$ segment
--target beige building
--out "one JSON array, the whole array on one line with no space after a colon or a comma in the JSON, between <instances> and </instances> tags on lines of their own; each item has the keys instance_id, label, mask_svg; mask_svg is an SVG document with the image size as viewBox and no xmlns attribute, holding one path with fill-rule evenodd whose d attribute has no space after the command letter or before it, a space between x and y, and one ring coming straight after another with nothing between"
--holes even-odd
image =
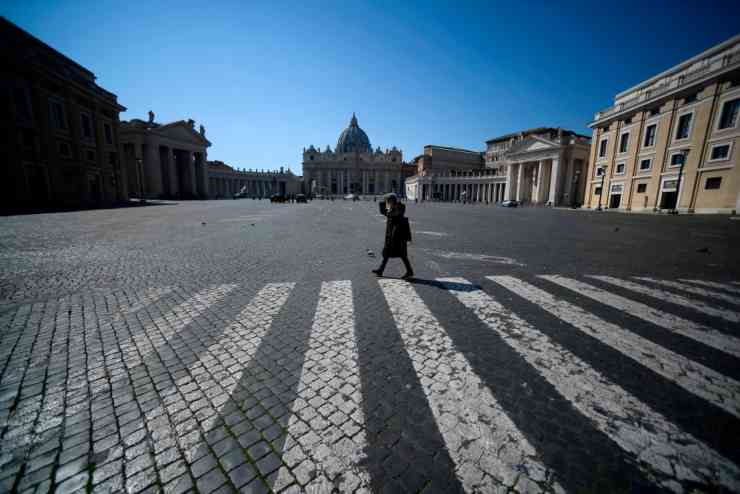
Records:
<instances>
[{"instance_id":1,"label":"beige building","mask_svg":"<svg viewBox=\"0 0 740 494\"><path fill-rule=\"evenodd\" d=\"M5 139L0 147L0 203L4 208L106 206L128 199L126 169L121 166L119 150L119 113L126 109L117 102L117 96L97 85L95 74L0 16L0 52L2 59L0 70L0 136Z\"/></svg>"},{"instance_id":2,"label":"beige building","mask_svg":"<svg viewBox=\"0 0 740 494\"><path fill-rule=\"evenodd\" d=\"M485 183L490 181L491 173L484 170L483 156L481 152L457 148L433 145L426 145L422 154L416 157L412 161L416 168L416 174L405 181L405 194L409 200L440 200L449 201L474 197L480 194L485 195L487 187Z\"/></svg>"},{"instance_id":3,"label":"beige building","mask_svg":"<svg viewBox=\"0 0 740 494\"><path fill-rule=\"evenodd\" d=\"M583 203L585 185L584 176L586 171L590 146L589 138L571 131L560 128L543 127L531 129L495 138L486 142L486 167L497 171L497 175L506 175L506 192L503 199L516 201L526 204L557 206L570 206Z\"/></svg>"},{"instance_id":4,"label":"beige building","mask_svg":"<svg viewBox=\"0 0 740 494\"><path fill-rule=\"evenodd\" d=\"M406 180L406 194L411 199L497 203L511 198L526 204L570 205L583 202L585 183L583 179L588 160L589 138L567 130L549 127L532 129L487 140L485 153L441 146L426 146L423 154L414 160L417 165L417 174Z\"/></svg>"},{"instance_id":5,"label":"beige building","mask_svg":"<svg viewBox=\"0 0 740 494\"><path fill-rule=\"evenodd\" d=\"M238 192L244 192L248 198L267 198L274 194L286 195L293 194L298 194L302 192L302 179L282 167L276 171L238 170L220 161L208 161L209 198L230 198Z\"/></svg>"},{"instance_id":6,"label":"beige building","mask_svg":"<svg viewBox=\"0 0 740 494\"><path fill-rule=\"evenodd\" d=\"M591 208L607 208L622 211L669 211L707 213L736 213L740 208L740 171L738 152L740 137L740 34L617 95L612 106L595 114L594 121L588 126L593 129L592 148L590 154L586 205Z\"/></svg>"},{"instance_id":7,"label":"beige building","mask_svg":"<svg viewBox=\"0 0 740 494\"><path fill-rule=\"evenodd\" d=\"M165 124L156 123L154 112L149 111L148 120L133 119L121 122L121 145L129 179L129 194L134 197L153 198L191 199L208 197L207 148L212 144L205 137L205 128L201 125L199 131L195 130L193 120L182 120Z\"/></svg>"},{"instance_id":8,"label":"beige building","mask_svg":"<svg viewBox=\"0 0 740 494\"><path fill-rule=\"evenodd\" d=\"M328 145L323 152L312 145L303 151L303 175L308 194L381 194L391 192L401 193L403 183L402 152L394 147L383 152L379 147L373 152L368 135L359 127L357 117L353 114L350 124L340 135L333 151Z\"/></svg>"}]
</instances>

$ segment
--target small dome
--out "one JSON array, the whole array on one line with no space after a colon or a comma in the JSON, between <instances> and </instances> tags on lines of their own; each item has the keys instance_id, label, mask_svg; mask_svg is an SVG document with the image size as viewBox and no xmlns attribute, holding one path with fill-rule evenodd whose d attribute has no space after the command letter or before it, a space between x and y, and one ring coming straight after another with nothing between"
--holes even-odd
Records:
<instances>
[{"instance_id":1,"label":"small dome","mask_svg":"<svg viewBox=\"0 0 740 494\"><path fill-rule=\"evenodd\" d=\"M350 124L339 136L335 152L340 153L347 153L351 152L368 153L372 152L372 150L368 136L358 125L357 119L354 113L353 114Z\"/></svg>"}]
</instances>

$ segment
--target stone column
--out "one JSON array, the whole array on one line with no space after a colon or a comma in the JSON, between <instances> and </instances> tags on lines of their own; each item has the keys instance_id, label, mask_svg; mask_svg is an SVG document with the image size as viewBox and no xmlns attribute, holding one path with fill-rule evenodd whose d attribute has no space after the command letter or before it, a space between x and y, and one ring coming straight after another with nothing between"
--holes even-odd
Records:
<instances>
[{"instance_id":1,"label":"stone column","mask_svg":"<svg viewBox=\"0 0 740 494\"><path fill-rule=\"evenodd\" d=\"M143 146L143 158L145 173L147 181L147 191L149 196L157 197L163 194L163 180L159 158L156 146L151 143Z\"/></svg>"},{"instance_id":2,"label":"stone column","mask_svg":"<svg viewBox=\"0 0 740 494\"><path fill-rule=\"evenodd\" d=\"M201 186L202 188L201 193L203 198L209 198L208 179L208 168L207 151L203 151L200 155L201 161L200 165L202 174L201 179Z\"/></svg>"},{"instance_id":3,"label":"stone column","mask_svg":"<svg viewBox=\"0 0 740 494\"><path fill-rule=\"evenodd\" d=\"M550 206L556 206L557 191L559 168L559 157L557 157L552 159L550 181L549 200ZM602 195L604 192L602 190Z\"/></svg>"},{"instance_id":4,"label":"stone column","mask_svg":"<svg viewBox=\"0 0 740 494\"><path fill-rule=\"evenodd\" d=\"M537 180L536 187L533 187L533 202L538 202L536 203L544 202L544 195L545 191L544 182L544 164L542 160L537 160Z\"/></svg>"},{"instance_id":5,"label":"stone column","mask_svg":"<svg viewBox=\"0 0 740 494\"><path fill-rule=\"evenodd\" d=\"M170 188L171 195L174 197L178 197L179 189L178 172L175 160L173 149L170 147L165 148L166 164L169 170Z\"/></svg>"},{"instance_id":6,"label":"stone column","mask_svg":"<svg viewBox=\"0 0 740 494\"><path fill-rule=\"evenodd\" d=\"M522 201L523 180L524 164L520 163L518 166L518 171L516 191L516 201Z\"/></svg>"},{"instance_id":7,"label":"stone column","mask_svg":"<svg viewBox=\"0 0 740 494\"><path fill-rule=\"evenodd\" d=\"M512 200L515 196L511 193L514 189L513 184L514 186L514 164L509 164L507 168L506 189L506 193L505 200Z\"/></svg>"}]
</instances>

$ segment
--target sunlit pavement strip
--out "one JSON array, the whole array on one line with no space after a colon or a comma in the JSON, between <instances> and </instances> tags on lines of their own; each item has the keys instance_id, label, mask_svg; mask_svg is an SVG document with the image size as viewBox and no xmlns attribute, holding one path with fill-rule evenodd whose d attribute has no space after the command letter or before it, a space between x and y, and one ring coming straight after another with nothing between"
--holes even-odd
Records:
<instances>
[{"instance_id":1,"label":"sunlit pavement strip","mask_svg":"<svg viewBox=\"0 0 740 494\"><path fill-rule=\"evenodd\" d=\"M456 466L457 475L467 492L492 491L497 484L521 492L563 492L562 487L553 482L554 474L543 464L534 448L506 414L489 389L473 371L465 356L456 350L450 338L410 284L404 281L381 279L379 283L421 383L452 459Z\"/></svg>"},{"instance_id":2,"label":"sunlit pavement strip","mask_svg":"<svg viewBox=\"0 0 740 494\"><path fill-rule=\"evenodd\" d=\"M307 491L328 492L338 488L340 492L353 492L359 488L369 489L371 477L361 465L366 445L361 389L355 333L355 324L351 281L346 281L322 282L320 294L295 400L287 426L288 435L296 439L302 454L296 450L285 453L290 456L300 455L308 458L301 465L301 470L313 470L317 477L304 487ZM281 469L275 485L286 485L287 470Z\"/></svg>"},{"instance_id":3,"label":"sunlit pavement strip","mask_svg":"<svg viewBox=\"0 0 740 494\"><path fill-rule=\"evenodd\" d=\"M681 279L678 281L699 285L705 286L711 288L727 291L734 293L740 294L740 288L735 287L729 284L722 283L709 281L690 279Z\"/></svg>"},{"instance_id":4,"label":"sunlit pavement strip","mask_svg":"<svg viewBox=\"0 0 740 494\"><path fill-rule=\"evenodd\" d=\"M709 327L690 321L669 313L658 310L646 305L609 292L580 281L555 275L540 275L539 277L559 285L596 301L623 311L633 316L644 320L663 328L740 358L740 340L732 336L726 335Z\"/></svg>"},{"instance_id":5,"label":"sunlit pavement strip","mask_svg":"<svg viewBox=\"0 0 740 494\"><path fill-rule=\"evenodd\" d=\"M712 299L722 300L731 304L740 305L740 298L714 291L700 288L689 285L689 284L666 280L660 280L647 277L635 277L636 279L661 285L673 288Z\"/></svg>"},{"instance_id":6,"label":"sunlit pavement strip","mask_svg":"<svg viewBox=\"0 0 740 494\"><path fill-rule=\"evenodd\" d=\"M527 283L510 276L488 276L490 280L501 285L527 300L536 304L549 313L627 356L656 373L674 382L688 391L723 409L736 417L740 417L740 383L698 363L679 355L617 325L606 321Z\"/></svg>"},{"instance_id":7,"label":"sunlit pavement strip","mask_svg":"<svg viewBox=\"0 0 740 494\"><path fill-rule=\"evenodd\" d=\"M274 317L284 305L295 283L275 283L266 285L240 312L225 329L218 340L212 344L188 367L187 372L170 386L172 392L163 397L162 404L146 413L144 421L151 437L155 453L165 451L177 442L187 462L195 461L198 452L203 450L204 436L218 419L222 410L241 378L243 371L254 356L264 335L269 331ZM191 393L200 394L201 399L194 400L187 397Z\"/></svg>"},{"instance_id":8,"label":"sunlit pavement strip","mask_svg":"<svg viewBox=\"0 0 740 494\"><path fill-rule=\"evenodd\" d=\"M654 288L627 280L606 276L588 275L588 277L595 279L645 295L692 310L698 311L711 316L718 317L733 322L740 322L740 314L730 310L718 308L699 300L693 300L677 294L663 290Z\"/></svg>"},{"instance_id":9,"label":"sunlit pavement strip","mask_svg":"<svg viewBox=\"0 0 740 494\"><path fill-rule=\"evenodd\" d=\"M675 492L684 492L681 482L698 482L735 490L740 488L740 471L734 464L694 437L684 432L660 414L599 373L589 365L505 308L490 296L463 278L443 278L436 280L445 284L447 289L462 303L476 314L480 320L493 330L531 365L601 431L610 437L623 449L636 457L642 469L658 484Z\"/></svg>"},{"instance_id":10,"label":"sunlit pavement strip","mask_svg":"<svg viewBox=\"0 0 740 494\"><path fill-rule=\"evenodd\" d=\"M43 433L62 423L65 414L69 415L89 406L84 400L65 409L65 399L68 403L75 399L75 390L82 390L82 395L86 396L86 382L83 376L76 380L72 377L86 372L90 380L95 380L103 375L105 356L97 355L85 364L86 371L79 369L70 369L70 378L66 381L62 381L46 389L43 395L43 402L36 401L18 409L4 421L0 422L0 430L7 425L6 434L2 436L2 443L0 447L0 454L8 450L43 441ZM55 313L68 313L68 317L55 318L59 334L69 333L69 346L71 351L76 353L84 350L86 333L82 331L73 331L68 321L73 315L80 316L77 312L80 296L74 295L49 304L55 305ZM110 332L111 324L121 321L128 315L136 312L172 291L169 287L146 289L133 306L120 306L114 311L105 325L97 329ZM51 367L53 363L63 365L67 362L43 362L34 359L28 367L46 366ZM50 359L62 358L66 348L55 348ZM113 305L114 295L104 295L102 303ZM3 377L3 383L12 380L15 376L11 374ZM95 305L94 296L87 307ZM33 348L41 355L47 355L43 352L38 352L39 348ZM19 367L18 372L24 370ZM63 341L63 336L58 337Z\"/></svg>"}]
</instances>

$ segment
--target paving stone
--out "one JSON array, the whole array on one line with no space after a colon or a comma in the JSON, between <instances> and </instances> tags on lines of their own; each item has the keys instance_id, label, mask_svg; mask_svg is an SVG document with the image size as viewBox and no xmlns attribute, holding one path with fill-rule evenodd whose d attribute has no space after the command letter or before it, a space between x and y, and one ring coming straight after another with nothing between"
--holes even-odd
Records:
<instances>
[{"instance_id":1,"label":"paving stone","mask_svg":"<svg viewBox=\"0 0 740 494\"><path fill-rule=\"evenodd\" d=\"M214 469L201 477L198 478L196 482L199 492L206 494L216 491L222 485L227 482L227 479L219 469Z\"/></svg>"},{"instance_id":2,"label":"paving stone","mask_svg":"<svg viewBox=\"0 0 740 494\"><path fill-rule=\"evenodd\" d=\"M257 476L257 472L251 464L247 463L242 463L237 466L229 471L228 475L232 482L235 487L240 488L251 481Z\"/></svg>"},{"instance_id":3,"label":"paving stone","mask_svg":"<svg viewBox=\"0 0 740 494\"><path fill-rule=\"evenodd\" d=\"M198 478L204 475L209 472L213 469L217 467L218 463L215 457L209 453L201 458L197 461L191 465L191 471L194 477Z\"/></svg>"},{"instance_id":4,"label":"paving stone","mask_svg":"<svg viewBox=\"0 0 740 494\"><path fill-rule=\"evenodd\" d=\"M88 481L89 476L88 472L82 472L67 478L56 487L55 493L66 494L80 492L84 492Z\"/></svg>"}]
</instances>

